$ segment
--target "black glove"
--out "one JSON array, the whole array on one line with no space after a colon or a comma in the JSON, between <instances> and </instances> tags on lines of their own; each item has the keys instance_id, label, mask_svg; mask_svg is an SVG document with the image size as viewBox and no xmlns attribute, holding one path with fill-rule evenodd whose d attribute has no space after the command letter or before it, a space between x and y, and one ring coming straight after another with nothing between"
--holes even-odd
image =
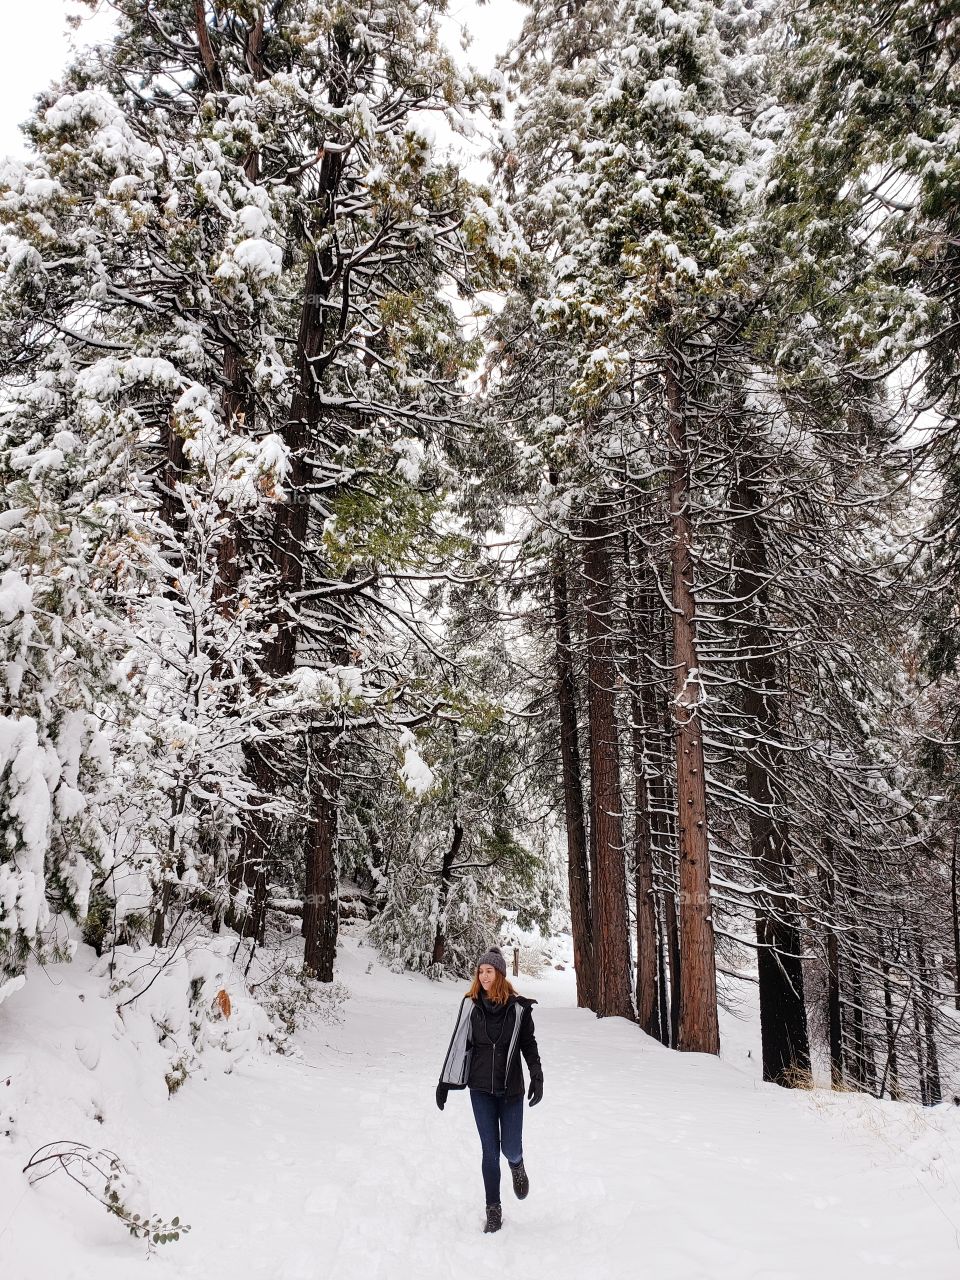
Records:
<instances>
[{"instance_id":1,"label":"black glove","mask_svg":"<svg viewBox=\"0 0 960 1280\"><path fill-rule=\"evenodd\" d=\"M436 1091L436 1101L438 1108L442 1111L446 1101L449 1089L449 1086L443 1083L438 1083Z\"/></svg>"},{"instance_id":2,"label":"black glove","mask_svg":"<svg viewBox=\"0 0 960 1280\"><path fill-rule=\"evenodd\" d=\"M529 1105L533 1106L541 1100L543 1095L543 1083L542 1076L531 1080L528 1090L528 1095Z\"/></svg>"}]
</instances>

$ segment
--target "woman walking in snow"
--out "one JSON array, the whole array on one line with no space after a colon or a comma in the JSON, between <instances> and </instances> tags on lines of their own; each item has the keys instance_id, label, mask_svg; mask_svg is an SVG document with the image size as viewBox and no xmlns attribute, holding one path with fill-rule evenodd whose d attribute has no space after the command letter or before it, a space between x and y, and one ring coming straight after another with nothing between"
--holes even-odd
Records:
<instances>
[{"instance_id":1,"label":"woman walking in snow","mask_svg":"<svg viewBox=\"0 0 960 1280\"><path fill-rule=\"evenodd\" d=\"M506 977L506 962L500 949L492 945L479 959L473 982L463 999L436 1090L437 1106L442 1110L450 1089L468 1088L482 1147L482 1171L486 1197L485 1233L499 1230L503 1222L500 1198L500 1155L502 1150L510 1166L515 1194L521 1200L528 1194L529 1180L523 1164L522 1137L524 1082L518 1047L530 1071L529 1102L533 1106L542 1099L543 1075L534 1033L532 1006L537 1000L519 995Z\"/></svg>"}]
</instances>

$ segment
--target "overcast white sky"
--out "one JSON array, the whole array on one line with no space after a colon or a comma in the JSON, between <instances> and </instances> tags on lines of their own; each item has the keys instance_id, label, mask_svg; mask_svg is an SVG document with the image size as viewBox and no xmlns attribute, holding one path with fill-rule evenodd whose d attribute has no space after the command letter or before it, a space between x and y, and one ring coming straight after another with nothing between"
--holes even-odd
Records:
<instances>
[{"instance_id":1,"label":"overcast white sky","mask_svg":"<svg viewBox=\"0 0 960 1280\"><path fill-rule=\"evenodd\" d=\"M64 67L72 41L88 42L110 29L110 8L102 2L98 14L90 17L90 10L70 0L4 0L3 40L0 44L0 154L25 154L19 124L30 113L33 97ZM465 27L474 35L474 43L466 57L477 67L489 67L519 29L524 9L514 0L496 0L480 8L473 0L451 0L449 18L451 34ZM79 32L75 34L68 29L66 18L69 13L85 15Z\"/></svg>"},{"instance_id":2,"label":"overcast white sky","mask_svg":"<svg viewBox=\"0 0 960 1280\"><path fill-rule=\"evenodd\" d=\"M0 153L23 154L24 148L19 129L20 122L29 114L34 96L62 69L69 55L69 41L89 42L95 30L102 32L110 27L106 4L102 13L92 16L89 9L67 0L6 0L4 18L4 38L0 45ZM68 29L66 19L68 13L83 15L85 21L76 35Z\"/></svg>"}]
</instances>

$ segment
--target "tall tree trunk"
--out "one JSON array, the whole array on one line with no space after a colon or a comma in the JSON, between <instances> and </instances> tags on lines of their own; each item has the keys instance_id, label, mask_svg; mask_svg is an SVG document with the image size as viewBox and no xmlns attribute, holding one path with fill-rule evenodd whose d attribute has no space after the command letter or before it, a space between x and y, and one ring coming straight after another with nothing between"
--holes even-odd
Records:
<instances>
[{"instance_id":1,"label":"tall tree trunk","mask_svg":"<svg viewBox=\"0 0 960 1280\"><path fill-rule=\"evenodd\" d=\"M311 747L312 758L309 779L310 817L307 828L306 865L306 889L303 920L304 944L304 968L322 982L332 982L334 975L338 926L338 872L336 854L338 823L337 793L338 779L332 767L332 756L329 744L321 742Z\"/></svg>"},{"instance_id":2,"label":"tall tree trunk","mask_svg":"<svg viewBox=\"0 0 960 1280\"><path fill-rule=\"evenodd\" d=\"M841 1089L844 1081L841 976L839 945L835 925L836 897L833 842L829 836L825 836L823 842L823 867L821 872L827 909L826 913L827 989L830 1061L831 1065L831 1089Z\"/></svg>"},{"instance_id":3,"label":"tall tree trunk","mask_svg":"<svg viewBox=\"0 0 960 1280\"><path fill-rule=\"evenodd\" d=\"M636 1001L638 1022L645 1033L661 1039L658 996L657 937L646 732L647 726L642 688L648 681L648 674L641 669L641 648L649 648L650 638L644 626L645 614L640 611L633 581L629 534L623 533L623 554L627 587L626 600L628 647L628 671L631 688L631 735L634 783L634 845L637 957Z\"/></svg>"},{"instance_id":4,"label":"tall tree trunk","mask_svg":"<svg viewBox=\"0 0 960 1280\"><path fill-rule=\"evenodd\" d=\"M655 897L657 929L658 997L658 1014L661 1043L668 1046L670 1042L670 1011L667 1001L668 986L666 953L668 945L663 917L664 913L663 894Z\"/></svg>"},{"instance_id":5,"label":"tall tree trunk","mask_svg":"<svg viewBox=\"0 0 960 1280\"><path fill-rule=\"evenodd\" d=\"M922 1030L922 1017L916 984L914 985L912 999L912 1007L914 1027L914 1046L917 1065L919 1091L921 1104L925 1106L928 1105L927 1077Z\"/></svg>"},{"instance_id":6,"label":"tall tree trunk","mask_svg":"<svg viewBox=\"0 0 960 1280\"><path fill-rule=\"evenodd\" d=\"M205 0L194 0L194 17L204 74L208 90L214 93L219 93L223 91L224 84L221 69L214 51L206 21Z\"/></svg>"},{"instance_id":7,"label":"tall tree trunk","mask_svg":"<svg viewBox=\"0 0 960 1280\"><path fill-rule=\"evenodd\" d=\"M678 344L674 344L665 363L666 399L671 457L669 492L672 547L673 656L675 672L674 716L676 739L679 858L681 981L678 1049L719 1054L719 1034L704 761L700 714L700 670L695 637L690 482L689 446L683 388L685 372Z\"/></svg>"},{"instance_id":8,"label":"tall tree trunk","mask_svg":"<svg viewBox=\"0 0 960 1280\"><path fill-rule=\"evenodd\" d=\"M439 906L432 957L432 964L442 964L445 956L446 938L443 926L443 915L449 895L452 876L452 869L456 862L463 840L464 828L455 818L451 843L444 853L441 866Z\"/></svg>"},{"instance_id":9,"label":"tall tree trunk","mask_svg":"<svg viewBox=\"0 0 960 1280\"><path fill-rule=\"evenodd\" d=\"M884 1013L887 1053L885 1066L877 1096L882 1097L889 1077L890 1098L895 1101L900 1100L899 1075L896 1045L899 1026L894 1022L893 999L890 978L891 967L887 957L882 928L877 927L878 956L883 977Z\"/></svg>"},{"instance_id":10,"label":"tall tree trunk","mask_svg":"<svg viewBox=\"0 0 960 1280\"><path fill-rule=\"evenodd\" d=\"M596 860L596 875L593 883L592 912L596 982L596 1015L633 1018L628 912L620 782L620 762L615 700L616 673L613 632L613 593L606 513L601 502L595 501L583 521L585 592L584 606L588 676L587 693L589 718L591 794L590 820Z\"/></svg>"},{"instance_id":11,"label":"tall tree trunk","mask_svg":"<svg viewBox=\"0 0 960 1280\"><path fill-rule=\"evenodd\" d=\"M269 868L271 864L276 820L270 808L276 777L276 746L268 740L244 742L242 749L247 783L251 789L247 798L250 805L259 805L247 817L241 829L239 854L229 871L230 900L225 915L225 922L244 936L262 943L264 939Z\"/></svg>"},{"instance_id":12,"label":"tall tree trunk","mask_svg":"<svg viewBox=\"0 0 960 1280\"><path fill-rule=\"evenodd\" d=\"M853 1039L852 1048L848 1041L846 1045L849 1066L848 1076L864 1091L868 1084L867 1057L867 1033L865 1025L862 982L858 965L855 959L848 963L847 970L850 985L851 997L850 1004Z\"/></svg>"},{"instance_id":13,"label":"tall tree trunk","mask_svg":"<svg viewBox=\"0 0 960 1280\"><path fill-rule=\"evenodd\" d=\"M572 658L572 638L566 563L562 548L555 556L552 571L556 642L557 690L567 846L568 880L574 962L578 1007L595 1008L596 982L592 918L591 918L587 836L583 792L575 679Z\"/></svg>"},{"instance_id":14,"label":"tall tree trunk","mask_svg":"<svg viewBox=\"0 0 960 1280\"><path fill-rule=\"evenodd\" d=\"M958 832L955 825L953 833L951 864L951 898L954 956L954 972L955 1006L960 1011L960 904L958 904Z\"/></svg>"},{"instance_id":15,"label":"tall tree trunk","mask_svg":"<svg viewBox=\"0 0 960 1280\"><path fill-rule=\"evenodd\" d=\"M675 1049L679 1049L679 1036L682 987L682 971L679 923L676 902L676 893L672 884L667 888L663 899L666 924L670 985L670 1028L669 1041L663 1041Z\"/></svg>"},{"instance_id":16,"label":"tall tree trunk","mask_svg":"<svg viewBox=\"0 0 960 1280\"><path fill-rule=\"evenodd\" d=\"M837 936L833 929L829 927L827 935L829 1044L831 1068L831 1087L835 1089L842 1088L844 1081L843 1059L842 1008L839 949Z\"/></svg>"},{"instance_id":17,"label":"tall tree trunk","mask_svg":"<svg viewBox=\"0 0 960 1280\"><path fill-rule=\"evenodd\" d=\"M764 1080L790 1087L809 1083L810 1059L798 913L794 904L793 857L787 820L778 814L777 780L784 778L786 763L779 741L780 725L776 641L770 627L770 571L765 540L757 517L761 507L761 465L746 444L738 459L739 473L735 496L737 518L733 521L737 564L735 592L744 620L741 625L743 708L747 736L745 777L755 884L755 925L758 948L759 997Z\"/></svg>"},{"instance_id":18,"label":"tall tree trunk","mask_svg":"<svg viewBox=\"0 0 960 1280\"><path fill-rule=\"evenodd\" d=\"M924 1039L926 1054L926 1105L938 1105L942 1100L942 1089L935 1032L933 1008L934 995L930 988L933 984L933 976L927 965L922 935L918 929L916 936L916 954L919 980L922 984L923 1002Z\"/></svg>"},{"instance_id":19,"label":"tall tree trunk","mask_svg":"<svg viewBox=\"0 0 960 1280\"><path fill-rule=\"evenodd\" d=\"M670 698L650 686L644 693L649 723L657 725L654 755L654 774L655 800L652 806L652 819L657 877L663 888L660 894L660 916L669 980L668 1008L661 1016L661 1038L664 1045L676 1048L678 1041L681 982L679 932L676 908L678 835L676 810L677 804L673 770L674 726ZM660 671L669 671L672 641L667 635L672 629L672 618L667 622L659 591L647 601L650 632L656 636L658 652L657 659Z\"/></svg>"}]
</instances>

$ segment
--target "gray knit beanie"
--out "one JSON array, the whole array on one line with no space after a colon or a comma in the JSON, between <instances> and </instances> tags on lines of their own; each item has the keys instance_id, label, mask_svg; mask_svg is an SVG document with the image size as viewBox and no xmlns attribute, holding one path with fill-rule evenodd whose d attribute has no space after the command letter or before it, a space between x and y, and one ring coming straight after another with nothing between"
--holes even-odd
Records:
<instances>
[{"instance_id":1,"label":"gray knit beanie","mask_svg":"<svg viewBox=\"0 0 960 1280\"><path fill-rule=\"evenodd\" d=\"M480 958L477 963L477 968L485 964L491 965L503 975L506 976L506 961L500 948L496 946L491 946Z\"/></svg>"}]
</instances>

